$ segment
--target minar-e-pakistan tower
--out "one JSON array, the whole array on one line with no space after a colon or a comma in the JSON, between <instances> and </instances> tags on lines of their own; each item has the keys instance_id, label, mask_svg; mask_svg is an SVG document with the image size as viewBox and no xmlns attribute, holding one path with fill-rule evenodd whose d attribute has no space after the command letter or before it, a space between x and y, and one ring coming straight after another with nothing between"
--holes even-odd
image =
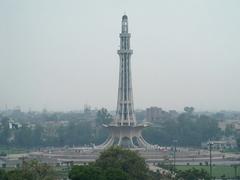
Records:
<instances>
[{"instance_id":1,"label":"minar-e-pakistan tower","mask_svg":"<svg viewBox=\"0 0 240 180\"><path fill-rule=\"evenodd\" d=\"M142 147L147 148L152 146L144 140L141 134L141 130L147 125L141 124L137 125L134 112L133 96L132 87L131 64L131 56L133 52L130 48L130 39L131 35L128 31L128 18L125 14L122 18L122 24L120 36L120 50L118 50L118 54L120 59L119 74L119 81L118 94L117 109L115 118L113 122L108 125L103 125L110 130L110 135L108 139L102 144L97 147L105 148L113 145L117 145L128 148L133 148Z\"/></svg>"}]
</instances>

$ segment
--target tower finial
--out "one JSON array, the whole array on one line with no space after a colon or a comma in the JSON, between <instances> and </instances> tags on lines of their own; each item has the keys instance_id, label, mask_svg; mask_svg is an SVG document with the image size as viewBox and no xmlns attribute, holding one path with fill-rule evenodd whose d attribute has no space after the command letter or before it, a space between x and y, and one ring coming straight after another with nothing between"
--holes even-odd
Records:
<instances>
[{"instance_id":1,"label":"tower finial","mask_svg":"<svg viewBox=\"0 0 240 180\"><path fill-rule=\"evenodd\" d=\"M122 18L122 33L128 33L128 19L127 15L123 15Z\"/></svg>"}]
</instances>

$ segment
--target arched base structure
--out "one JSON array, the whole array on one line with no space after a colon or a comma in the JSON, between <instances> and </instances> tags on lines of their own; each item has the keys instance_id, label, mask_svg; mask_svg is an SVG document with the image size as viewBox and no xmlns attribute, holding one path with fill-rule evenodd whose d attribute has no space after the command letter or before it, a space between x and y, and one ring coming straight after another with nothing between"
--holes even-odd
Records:
<instances>
[{"instance_id":1,"label":"arched base structure","mask_svg":"<svg viewBox=\"0 0 240 180\"><path fill-rule=\"evenodd\" d=\"M153 147L154 146L150 144L142 137L141 132L144 127L147 127L147 125L127 126L107 125L103 125L110 131L110 135L106 141L100 145L96 146L96 148L100 149L104 149L114 145L120 146L126 148L141 148L152 149Z\"/></svg>"}]
</instances>

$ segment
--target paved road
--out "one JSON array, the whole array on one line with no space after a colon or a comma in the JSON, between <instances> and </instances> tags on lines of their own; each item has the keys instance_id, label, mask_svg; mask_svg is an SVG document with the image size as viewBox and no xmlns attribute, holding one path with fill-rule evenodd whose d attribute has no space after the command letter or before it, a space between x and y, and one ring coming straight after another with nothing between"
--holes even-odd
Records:
<instances>
[{"instance_id":1,"label":"paved road","mask_svg":"<svg viewBox=\"0 0 240 180\"><path fill-rule=\"evenodd\" d=\"M32 152L28 154L23 154L24 157L28 157L31 159L37 159L44 162L53 164L60 163L67 163L72 162L77 163L85 163L89 162L94 161L98 158L101 151L94 149L70 149L72 148L66 149L59 149L47 149L40 151ZM194 150L182 149L176 153L176 164L182 165L186 165L188 163L192 165L199 165L200 163L205 164L205 162L209 162L209 151L205 150ZM173 151L166 151L152 150L150 151L142 150L138 152L142 155L141 156L145 158L147 163L156 163L160 162L167 161L173 162ZM215 151L217 152L213 152L213 156L212 160L213 164L220 164L225 165L240 164L240 155L236 154L228 154L219 152ZM19 159L19 155L13 155L9 156L9 160Z\"/></svg>"}]
</instances>

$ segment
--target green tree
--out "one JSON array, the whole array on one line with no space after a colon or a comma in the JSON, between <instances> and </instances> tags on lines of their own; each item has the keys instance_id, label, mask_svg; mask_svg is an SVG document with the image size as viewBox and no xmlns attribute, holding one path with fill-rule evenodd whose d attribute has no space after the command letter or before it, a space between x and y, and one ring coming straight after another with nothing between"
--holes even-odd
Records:
<instances>
[{"instance_id":1,"label":"green tree","mask_svg":"<svg viewBox=\"0 0 240 180\"><path fill-rule=\"evenodd\" d=\"M135 152L128 150L123 149L119 147L112 147L105 151L104 151L96 161L96 166L103 168L101 169L106 169L110 167L119 169L128 174L131 180L132 179L140 180L148 178L147 177L148 169L146 164L143 158L142 158Z\"/></svg>"},{"instance_id":2,"label":"green tree","mask_svg":"<svg viewBox=\"0 0 240 180\"><path fill-rule=\"evenodd\" d=\"M100 144L104 142L108 136L109 134L108 130L104 127L103 128L103 124L108 124L112 122L113 118L111 114L106 110L108 109L103 108L99 110L96 115L96 120L95 118L96 125L95 130L93 134L93 142L96 144Z\"/></svg>"},{"instance_id":3,"label":"green tree","mask_svg":"<svg viewBox=\"0 0 240 180\"><path fill-rule=\"evenodd\" d=\"M188 107L184 107L184 110L185 112L190 114L194 112L194 107L190 107L186 106Z\"/></svg>"},{"instance_id":4,"label":"green tree","mask_svg":"<svg viewBox=\"0 0 240 180\"><path fill-rule=\"evenodd\" d=\"M33 142L32 139L32 129L28 127L25 125L23 125L23 127L16 130L15 133L15 143L17 146L30 147L31 147Z\"/></svg>"},{"instance_id":5,"label":"green tree","mask_svg":"<svg viewBox=\"0 0 240 180\"><path fill-rule=\"evenodd\" d=\"M32 178L31 174L28 174L24 172L23 171L18 169L13 169L15 170L12 170L6 173L6 180L32 180Z\"/></svg>"},{"instance_id":6,"label":"green tree","mask_svg":"<svg viewBox=\"0 0 240 180\"><path fill-rule=\"evenodd\" d=\"M7 180L6 177L7 179L6 174L5 170L1 169L0 170L0 180Z\"/></svg>"},{"instance_id":7,"label":"green tree","mask_svg":"<svg viewBox=\"0 0 240 180\"><path fill-rule=\"evenodd\" d=\"M84 165L82 166L73 166L69 174L69 178L72 180L105 180L104 175L101 169L102 168L97 167L93 165Z\"/></svg>"},{"instance_id":8,"label":"green tree","mask_svg":"<svg viewBox=\"0 0 240 180\"><path fill-rule=\"evenodd\" d=\"M53 170L49 165L38 163L40 162L33 160L35 161L25 162L24 160L22 167L12 170L6 172L2 170L0 170L0 180L56 180L55 172Z\"/></svg>"},{"instance_id":9,"label":"green tree","mask_svg":"<svg viewBox=\"0 0 240 180\"><path fill-rule=\"evenodd\" d=\"M43 132L44 130L42 126L38 125L37 124L35 128L32 132L32 146L37 147L42 145L42 140Z\"/></svg>"},{"instance_id":10,"label":"green tree","mask_svg":"<svg viewBox=\"0 0 240 180\"><path fill-rule=\"evenodd\" d=\"M235 131L235 128L233 124L227 124L225 130L225 136L230 136L234 135Z\"/></svg>"},{"instance_id":11,"label":"green tree","mask_svg":"<svg viewBox=\"0 0 240 180\"><path fill-rule=\"evenodd\" d=\"M99 125L106 124L110 124L108 123L112 122L113 117L112 116L110 113L108 113L107 109L104 108L100 109L97 113L96 119L96 123Z\"/></svg>"},{"instance_id":12,"label":"green tree","mask_svg":"<svg viewBox=\"0 0 240 180\"><path fill-rule=\"evenodd\" d=\"M150 179L149 172L150 172L143 158L140 157L136 152L128 150L123 149L119 147L112 147L108 149L101 153L100 157L93 163L89 165L85 166L74 166L71 170L69 174L69 178L72 180L84 180L99 179L103 178L105 180L146 180Z\"/></svg>"},{"instance_id":13,"label":"green tree","mask_svg":"<svg viewBox=\"0 0 240 180\"><path fill-rule=\"evenodd\" d=\"M191 169L190 169L183 171L177 171L176 179L192 180L198 180L200 179L209 180L211 179L210 176L206 170L202 169L198 170L200 169L193 168Z\"/></svg>"},{"instance_id":14,"label":"green tree","mask_svg":"<svg viewBox=\"0 0 240 180\"><path fill-rule=\"evenodd\" d=\"M122 170L121 169L113 168L110 167L106 169L105 172L105 179L108 180L128 180L129 178L128 174Z\"/></svg>"},{"instance_id":15,"label":"green tree","mask_svg":"<svg viewBox=\"0 0 240 180\"><path fill-rule=\"evenodd\" d=\"M7 117L3 117L1 121L2 127L1 125L0 134L0 143L6 145L10 144L9 143L8 141L10 136L11 131L10 133L9 122L9 118Z\"/></svg>"},{"instance_id":16,"label":"green tree","mask_svg":"<svg viewBox=\"0 0 240 180\"><path fill-rule=\"evenodd\" d=\"M78 122L73 122L71 121L66 127L64 126L59 127L57 130L57 144L62 146L63 145L71 145L69 146L76 145L81 145L90 144L93 140L93 134L94 132L91 126L91 123L89 122L84 121Z\"/></svg>"},{"instance_id":17,"label":"green tree","mask_svg":"<svg viewBox=\"0 0 240 180\"><path fill-rule=\"evenodd\" d=\"M185 109L186 112L179 114L175 119L169 119L163 122L156 127L151 127L143 130L143 135L146 139L148 141L154 144L168 145L172 145L173 138L178 140L178 145L185 146L200 146L202 142L204 142L210 139L217 139L221 136L222 132L218 127L218 121L214 117L210 116L202 115L198 115L193 113L193 108L189 108Z\"/></svg>"},{"instance_id":18,"label":"green tree","mask_svg":"<svg viewBox=\"0 0 240 180\"><path fill-rule=\"evenodd\" d=\"M240 135L237 135L236 140L237 146L239 150L240 148Z\"/></svg>"},{"instance_id":19,"label":"green tree","mask_svg":"<svg viewBox=\"0 0 240 180\"><path fill-rule=\"evenodd\" d=\"M44 163L41 163L35 160L28 162L24 162L22 167L21 170L24 173L22 174L26 174L30 176L35 180L52 180L56 179L54 170L48 165Z\"/></svg>"}]
</instances>

